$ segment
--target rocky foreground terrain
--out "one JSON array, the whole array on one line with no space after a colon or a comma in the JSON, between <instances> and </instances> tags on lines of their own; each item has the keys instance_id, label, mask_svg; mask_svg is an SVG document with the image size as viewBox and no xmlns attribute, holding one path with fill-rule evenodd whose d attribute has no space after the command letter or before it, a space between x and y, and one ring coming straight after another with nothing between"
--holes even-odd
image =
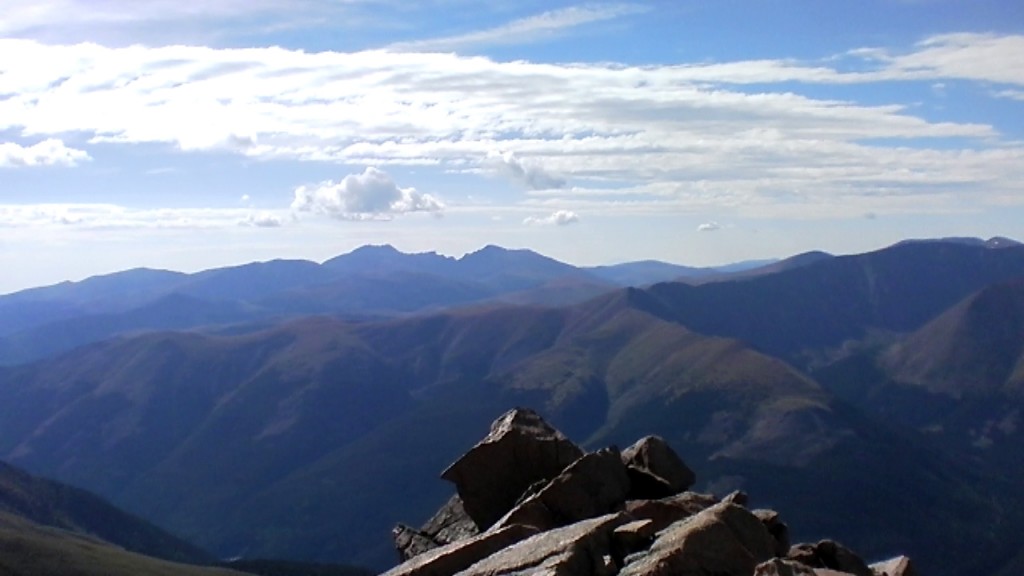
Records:
<instances>
[{"instance_id":1,"label":"rocky foreground terrain","mask_svg":"<svg viewBox=\"0 0 1024 576\"><path fill-rule=\"evenodd\" d=\"M695 481L695 475L664 440L650 435L621 452L615 446L586 453L532 411L517 408L496 419L486 437L443 472L441 477L455 484L457 493L420 529L399 524L392 533L402 563L383 576L482 576L540 574L548 575L711 576L916 576L912 561L902 555L870 565L841 544L830 540L790 545L788 527L773 510L747 508L747 495L736 491L722 498L688 491Z\"/></svg>"}]
</instances>

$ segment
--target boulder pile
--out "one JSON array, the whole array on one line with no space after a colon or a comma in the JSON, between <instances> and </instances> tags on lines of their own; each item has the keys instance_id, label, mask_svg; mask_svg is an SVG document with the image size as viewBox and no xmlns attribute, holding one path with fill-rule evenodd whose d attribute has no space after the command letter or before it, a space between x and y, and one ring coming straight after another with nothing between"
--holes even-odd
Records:
<instances>
[{"instance_id":1,"label":"boulder pile","mask_svg":"<svg viewBox=\"0 0 1024 576\"><path fill-rule=\"evenodd\" d=\"M737 491L722 498L688 491L695 484L695 475L664 440L649 435L621 452L613 447L586 453L532 411L515 408L494 422L488 435L441 474L455 485L457 493L420 529L399 524L392 532L401 563L384 576L496 576L500 575L645 576L917 576L906 556L870 565L834 541L790 545L787 525L772 510L748 510L746 494Z\"/></svg>"}]
</instances>

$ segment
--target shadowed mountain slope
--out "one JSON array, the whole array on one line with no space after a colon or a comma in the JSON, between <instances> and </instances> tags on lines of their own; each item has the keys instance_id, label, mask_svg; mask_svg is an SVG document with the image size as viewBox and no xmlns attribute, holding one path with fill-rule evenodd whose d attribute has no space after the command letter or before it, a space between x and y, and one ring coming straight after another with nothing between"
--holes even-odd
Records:
<instances>
[{"instance_id":1,"label":"shadowed mountain slope","mask_svg":"<svg viewBox=\"0 0 1024 576\"><path fill-rule=\"evenodd\" d=\"M915 330L969 294L989 284L1024 276L1024 247L1015 245L999 249L956 242L905 243L867 254L831 258L766 276L694 286L676 283L655 285L648 290L670 319L702 333L739 339L762 351L804 365L821 360L822 354L850 340L860 340L873 331L904 332Z\"/></svg>"},{"instance_id":2,"label":"shadowed mountain slope","mask_svg":"<svg viewBox=\"0 0 1024 576\"><path fill-rule=\"evenodd\" d=\"M243 576L241 572L224 569L189 565L166 561L125 550L109 543L77 533L36 523L19 516L0 511L0 574L16 576L42 574L49 576L135 576L142 574L157 576Z\"/></svg>"},{"instance_id":3,"label":"shadowed mountain slope","mask_svg":"<svg viewBox=\"0 0 1024 576\"><path fill-rule=\"evenodd\" d=\"M1006 396L1024 400L1024 278L1014 281L989 286L972 295L887 351L881 362L892 379L902 383L921 386L934 393L947 395L954 398Z\"/></svg>"},{"instance_id":4,"label":"shadowed mountain slope","mask_svg":"<svg viewBox=\"0 0 1024 576\"><path fill-rule=\"evenodd\" d=\"M458 259L432 254L404 254L389 246L370 246L319 264L307 261L277 260L209 270L190 275L141 269L0 296L0 364L13 365L42 358L112 336L159 329L196 329L220 325L253 323L313 314L332 314L354 317L399 315L506 298L512 302L551 305L573 304L616 287L584 271L527 250L507 250L492 245Z\"/></svg>"},{"instance_id":5,"label":"shadowed mountain slope","mask_svg":"<svg viewBox=\"0 0 1024 576\"><path fill-rule=\"evenodd\" d=\"M94 494L67 485L34 476L0 461L0 512L22 517L25 521L94 537L138 553L174 561L193 563L208 563L214 559L208 553L155 527L139 518L123 512Z\"/></svg>"},{"instance_id":6,"label":"shadowed mountain slope","mask_svg":"<svg viewBox=\"0 0 1024 576\"><path fill-rule=\"evenodd\" d=\"M750 487L773 503L794 503L827 482L856 487L864 469L903 479L894 487L883 482L870 496L901 499L930 522L905 544L927 566L968 566L960 545L920 555L919 548L936 537L932 527L968 508L978 517L964 528L964 546L985 547L985 538L972 532L995 514L956 472L945 473L941 456L917 452L841 403L809 377L733 339L704 336L663 318L662 301L646 290L627 289L570 308L484 307L388 321L351 323L330 319L308 319L246 335L154 334L93 344L47 362L0 370L0 453L21 465L99 491L129 509L185 535L222 556L262 556L386 566L394 558L387 535L396 520L424 520L447 496L445 484L423 485L418 478L444 468L492 417L516 405L535 405L561 429L591 445L617 443L655 432L669 440L689 461L700 462L710 488ZM813 507L789 506L811 537L829 533L873 554L873 543L892 543L902 509L885 510L857 527L837 525L833 518L859 514L865 503L857 497L831 503L827 517Z\"/></svg>"}]
</instances>

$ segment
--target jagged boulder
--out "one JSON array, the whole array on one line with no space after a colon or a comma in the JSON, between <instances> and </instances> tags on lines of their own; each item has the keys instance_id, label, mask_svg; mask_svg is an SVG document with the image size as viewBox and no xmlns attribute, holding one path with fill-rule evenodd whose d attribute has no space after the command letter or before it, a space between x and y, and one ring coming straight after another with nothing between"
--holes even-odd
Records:
<instances>
[{"instance_id":1,"label":"jagged boulder","mask_svg":"<svg viewBox=\"0 0 1024 576\"><path fill-rule=\"evenodd\" d=\"M779 558L775 558L758 565L754 572L754 576L816 576L815 570L803 564L791 560Z\"/></svg>"},{"instance_id":2,"label":"jagged boulder","mask_svg":"<svg viewBox=\"0 0 1024 576\"><path fill-rule=\"evenodd\" d=\"M381 576L450 576L468 568L479 561L503 550L516 543L536 534L537 530L528 526L514 525L502 529L478 535L426 551L386 572Z\"/></svg>"},{"instance_id":3,"label":"jagged boulder","mask_svg":"<svg viewBox=\"0 0 1024 576\"><path fill-rule=\"evenodd\" d=\"M618 451L612 447L582 456L536 493L527 498L496 523L495 526L518 524L531 525L544 530L562 526L609 513L622 506L630 489L629 478Z\"/></svg>"},{"instance_id":4,"label":"jagged boulder","mask_svg":"<svg viewBox=\"0 0 1024 576\"><path fill-rule=\"evenodd\" d=\"M789 553L790 547L790 542L788 525L780 520L777 512L765 509L759 509L752 512L761 521L772 536L776 543L775 556L784 557Z\"/></svg>"},{"instance_id":5,"label":"jagged boulder","mask_svg":"<svg viewBox=\"0 0 1024 576\"><path fill-rule=\"evenodd\" d=\"M613 557L617 559L623 559L632 554L643 551L650 547L657 533L652 520L635 520L617 527L613 532Z\"/></svg>"},{"instance_id":6,"label":"jagged boulder","mask_svg":"<svg viewBox=\"0 0 1024 576\"><path fill-rule=\"evenodd\" d=\"M661 532L648 551L630 557L620 574L624 576L700 576L708 574L751 575L759 564L773 557L776 543L761 521L748 510L730 503L720 503L685 520L678 522Z\"/></svg>"},{"instance_id":7,"label":"jagged boulder","mask_svg":"<svg viewBox=\"0 0 1024 576\"><path fill-rule=\"evenodd\" d=\"M392 532L393 542L402 562L432 549L477 535L480 531L475 524L465 512L461 499L456 494L439 509L437 513L418 530L403 524L397 525Z\"/></svg>"},{"instance_id":8,"label":"jagged boulder","mask_svg":"<svg viewBox=\"0 0 1024 576\"><path fill-rule=\"evenodd\" d=\"M695 474L663 439L657 436L648 436L641 439L622 452L622 458L627 467L634 490L631 499L654 499L674 495L688 490L696 481Z\"/></svg>"},{"instance_id":9,"label":"jagged boulder","mask_svg":"<svg viewBox=\"0 0 1024 576\"><path fill-rule=\"evenodd\" d=\"M815 544L803 543L792 546L788 554L789 558L812 568L819 568L828 569L857 576L874 576L872 569L868 567L864 561L849 549L832 540L822 540Z\"/></svg>"},{"instance_id":10,"label":"jagged boulder","mask_svg":"<svg viewBox=\"0 0 1024 576\"><path fill-rule=\"evenodd\" d=\"M655 531L660 531L672 524L697 514L719 502L714 496L691 492L686 492L671 497L654 500L632 500L625 503L625 510L634 518L651 520Z\"/></svg>"},{"instance_id":11,"label":"jagged boulder","mask_svg":"<svg viewBox=\"0 0 1024 576\"><path fill-rule=\"evenodd\" d=\"M511 509L526 489L538 481L550 480L583 455L583 451L531 410L515 409L505 414L493 423L488 435L442 473L442 478L455 484L466 513L481 530L487 529Z\"/></svg>"},{"instance_id":12,"label":"jagged boulder","mask_svg":"<svg viewBox=\"0 0 1024 576\"><path fill-rule=\"evenodd\" d=\"M830 540L790 547L788 527L773 510L747 510L747 493L736 491L722 498L685 491L693 483L694 475L662 439L648 436L621 453L613 447L586 454L530 410L512 410L495 421L488 436L443 472L442 477L455 483L458 492L420 530L399 524L393 534L400 556L407 560L384 576L522 576L538 574L549 576L708 576L917 576L908 559L902 556L869 567L850 550Z\"/></svg>"},{"instance_id":13,"label":"jagged boulder","mask_svg":"<svg viewBox=\"0 0 1024 576\"><path fill-rule=\"evenodd\" d=\"M439 544L430 537L419 530L408 526L404 524L399 524L392 531L392 535L393 541L401 562L403 562L439 546Z\"/></svg>"},{"instance_id":14,"label":"jagged boulder","mask_svg":"<svg viewBox=\"0 0 1024 576\"><path fill-rule=\"evenodd\" d=\"M875 576L917 576L917 572L909 557L903 556L899 556L886 561L873 564L869 566Z\"/></svg>"},{"instance_id":15,"label":"jagged boulder","mask_svg":"<svg viewBox=\"0 0 1024 576\"><path fill-rule=\"evenodd\" d=\"M462 500L458 495L454 495L439 509L437 513L421 527L421 532L427 535L440 545L444 545L474 536L479 533L479 529L466 512Z\"/></svg>"},{"instance_id":16,"label":"jagged boulder","mask_svg":"<svg viewBox=\"0 0 1024 576\"><path fill-rule=\"evenodd\" d=\"M485 576L542 574L546 576L611 576L617 573L619 565L613 554L613 533L616 528L629 522L629 517L623 513L617 513L586 520L539 534L522 541L475 564L462 572L459 576Z\"/></svg>"}]
</instances>

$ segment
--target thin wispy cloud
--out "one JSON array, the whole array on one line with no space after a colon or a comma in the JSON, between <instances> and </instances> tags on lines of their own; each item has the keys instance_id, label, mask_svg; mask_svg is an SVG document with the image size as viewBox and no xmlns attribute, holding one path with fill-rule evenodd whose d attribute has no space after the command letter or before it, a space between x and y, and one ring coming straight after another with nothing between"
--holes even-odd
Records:
<instances>
[{"instance_id":1,"label":"thin wispy cloud","mask_svg":"<svg viewBox=\"0 0 1024 576\"><path fill-rule=\"evenodd\" d=\"M388 48L397 51L453 51L461 48L494 45L526 43L553 36L583 25L610 20L646 11L647 7L636 4L615 3L617 4L589 4L558 9L519 19L497 27L452 36L391 44Z\"/></svg>"}]
</instances>

